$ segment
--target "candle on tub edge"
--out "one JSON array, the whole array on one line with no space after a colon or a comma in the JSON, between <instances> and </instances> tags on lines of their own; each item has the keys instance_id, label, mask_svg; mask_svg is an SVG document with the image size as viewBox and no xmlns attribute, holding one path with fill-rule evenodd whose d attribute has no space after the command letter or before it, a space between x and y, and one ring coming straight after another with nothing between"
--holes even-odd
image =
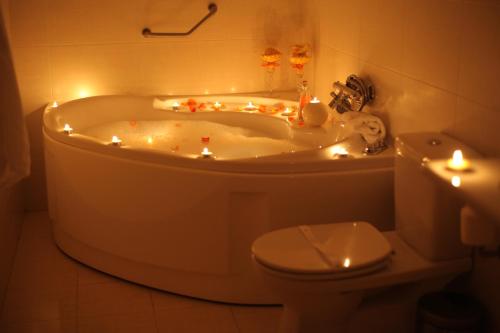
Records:
<instances>
[{"instance_id":1,"label":"candle on tub edge","mask_svg":"<svg viewBox=\"0 0 500 333\"><path fill-rule=\"evenodd\" d=\"M63 130L65 134L69 135L72 134L73 130L70 125L66 123L64 126Z\"/></svg>"},{"instance_id":2,"label":"candle on tub edge","mask_svg":"<svg viewBox=\"0 0 500 333\"><path fill-rule=\"evenodd\" d=\"M115 146L121 146L122 142L122 140L117 137L119 136L112 136L112 145Z\"/></svg>"},{"instance_id":3,"label":"candle on tub edge","mask_svg":"<svg viewBox=\"0 0 500 333\"><path fill-rule=\"evenodd\" d=\"M454 150L452 158L447 161L447 167L449 170L456 171L467 171L471 169L469 161L463 157L463 154L461 150Z\"/></svg>"},{"instance_id":4,"label":"candle on tub edge","mask_svg":"<svg viewBox=\"0 0 500 333\"><path fill-rule=\"evenodd\" d=\"M208 158L212 157L213 153L209 151L208 147L204 147L201 153L201 154L203 158Z\"/></svg>"},{"instance_id":5,"label":"candle on tub edge","mask_svg":"<svg viewBox=\"0 0 500 333\"><path fill-rule=\"evenodd\" d=\"M256 106L250 101L243 109L246 111L253 111L257 110L257 106Z\"/></svg>"},{"instance_id":6,"label":"candle on tub edge","mask_svg":"<svg viewBox=\"0 0 500 333\"><path fill-rule=\"evenodd\" d=\"M178 111L180 107L180 106L179 102L175 101L172 103L172 108L174 111Z\"/></svg>"}]
</instances>

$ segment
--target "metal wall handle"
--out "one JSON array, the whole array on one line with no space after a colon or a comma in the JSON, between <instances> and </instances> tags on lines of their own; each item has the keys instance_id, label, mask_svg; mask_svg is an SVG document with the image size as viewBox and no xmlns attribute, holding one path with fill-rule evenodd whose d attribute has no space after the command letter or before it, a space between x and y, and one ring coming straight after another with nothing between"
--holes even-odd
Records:
<instances>
[{"instance_id":1,"label":"metal wall handle","mask_svg":"<svg viewBox=\"0 0 500 333\"><path fill-rule=\"evenodd\" d=\"M142 30L142 35L147 38L148 37L154 37L177 36L186 36L191 34L209 18L217 12L218 8L216 4L211 2L208 6L209 13L205 16L194 26L188 31L184 32L153 32L148 28L147 27Z\"/></svg>"}]
</instances>

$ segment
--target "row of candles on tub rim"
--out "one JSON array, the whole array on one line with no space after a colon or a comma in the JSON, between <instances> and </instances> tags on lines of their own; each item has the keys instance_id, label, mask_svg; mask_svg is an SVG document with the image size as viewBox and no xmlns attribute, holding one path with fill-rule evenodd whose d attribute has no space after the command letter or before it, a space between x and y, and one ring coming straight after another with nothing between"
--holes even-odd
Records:
<instances>
[{"instance_id":1,"label":"row of candles on tub rim","mask_svg":"<svg viewBox=\"0 0 500 333\"><path fill-rule=\"evenodd\" d=\"M207 148L209 147L204 147L200 155L203 158L210 158L214 157L213 153ZM113 146L119 147L122 145L122 141L118 136L114 135L113 137L112 135L111 143L109 143ZM73 128L67 123L66 123L63 128L63 132L68 135L74 134L73 133ZM154 143L153 142L153 138L150 136L147 137L147 142L150 144Z\"/></svg>"}]
</instances>

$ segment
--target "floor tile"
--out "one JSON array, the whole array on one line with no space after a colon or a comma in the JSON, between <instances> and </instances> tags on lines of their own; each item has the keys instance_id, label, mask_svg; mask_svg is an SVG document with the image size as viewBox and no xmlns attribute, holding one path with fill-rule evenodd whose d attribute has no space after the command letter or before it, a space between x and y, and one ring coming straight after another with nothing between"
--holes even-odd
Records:
<instances>
[{"instance_id":1,"label":"floor tile","mask_svg":"<svg viewBox=\"0 0 500 333\"><path fill-rule=\"evenodd\" d=\"M202 305L184 308L175 308L156 310L156 318L160 333L190 333L194 332L201 333L237 333L238 329L233 317L229 306L213 304Z\"/></svg>"},{"instance_id":2,"label":"floor tile","mask_svg":"<svg viewBox=\"0 0 500 333\"><path fill-rule=\"evenodd\" d=\"M121 314L144 313L152 313L153 309L150 291L148 288L129 283L122 281L116 281L118 282L83 285L78 286L78 316L89 316L108 315Z\"/></svg>"},{"instance_id":3,"label":"floor tile","mask_svg":"<svg viewBox=\"0 0 500 333\"><path fill-rule=\"evenodd\" d=\"M5 333L77 333L76 321L62 321L56 320L54 321L49 321L33 322L14 324L9 324L2 326L0 323L0 332Z\"/></svg>"},{"instance_id":4,"label":"floor tile","mask_svg":"<svg viewBox=\"0 0 500 333\"><path fill-rule=\"evenodd\" d=\"M154 315L153 313L141 313L139 314L116 315L106 316L102 316L80 317L78 321L78 333L156 333L157 331Z\"/></svg>"},{"instance_id":5,"label":"floor tile","mask_svg":"<svg viewBox=\"0 0 500 333\"><path fill-rule=\"evenodd\" d=\"M266 306L258 307L236 306L232 306L231 309L234 315L240 333L276 333L278 330L279 323L282 312L282 307L270 307Z\"/></svg>"}]
</instances>

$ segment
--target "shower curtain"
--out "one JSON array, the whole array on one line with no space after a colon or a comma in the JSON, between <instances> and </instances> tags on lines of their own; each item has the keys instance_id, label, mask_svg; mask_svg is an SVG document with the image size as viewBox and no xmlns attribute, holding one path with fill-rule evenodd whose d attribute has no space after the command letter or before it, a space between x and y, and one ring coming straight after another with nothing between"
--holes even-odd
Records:
<instances>
[{"instance_id":1,"label":"shower curtain","mask_svg":"<svg viewBox=\"0 0 500 333\"><path fill-rule=\"evenodd\" d=\"M0 190L4 188L9 187L28 175L30 170L30 163L29 146L17 83L8 41L2 6L0 6Z\"/></svg>"}]
</instances>

